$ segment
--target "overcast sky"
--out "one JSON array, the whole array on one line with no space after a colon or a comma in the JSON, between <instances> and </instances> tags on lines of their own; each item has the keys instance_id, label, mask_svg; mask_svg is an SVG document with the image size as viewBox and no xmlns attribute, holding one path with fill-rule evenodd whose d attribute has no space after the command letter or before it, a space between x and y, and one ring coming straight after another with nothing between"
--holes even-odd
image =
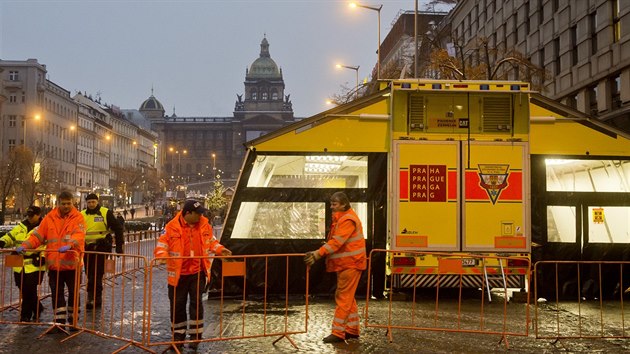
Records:
<instances>
[{"instance_id":1,"label":"overcast sky","mask_svg":"<svg viewBox=\"0 0 630 354\"><path fill-rule=\"evenodd\" d=\"M175 111L178 116L232 116L236 95L244 92L245 69L259 56L261 40L265 34L269 42L271 56L282 70L285 82L285 94L290 94L296 117L308 117L326 109L325 99L340 91L340 85L355 86L355 71L334 69L335 62L360 66L359 76L367 77L376 62L377 32L377 12L366 9L350 9L347 1L335 0L152 0L39 0L0 0L0 60L23 60L34 58L47 66L49 79L74 94L79 90L95 96L99 92L103 101L126 109L137 108L149 96L153 86L155 96L162 102L168 115ZM381 15L381 40L390 31L392 22L400 10L414 10L414 0L394 1L363 2L372 6L383 4ZM423 11L428 0L419 0L419 8Z\"/></svg>"}]
</instances>

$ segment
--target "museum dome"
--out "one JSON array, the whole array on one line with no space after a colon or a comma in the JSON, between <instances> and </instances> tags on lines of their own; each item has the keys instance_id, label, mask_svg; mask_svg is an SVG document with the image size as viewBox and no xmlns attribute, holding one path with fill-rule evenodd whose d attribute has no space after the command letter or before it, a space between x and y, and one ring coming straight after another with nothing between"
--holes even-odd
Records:
<instances>
[{"instance_id":1,"label":"museum dome","mask_svg":"<svg viewBox=\"0 0 630 354\"><path fill-rule=\"evenodd\" d=\"M163 105L152 95L142 103L139 110L142 111L153 110L157 110L164 111Z\"/></svg>"},{"instance_id":2,"label":"museum dome","mask_svg":"<svg viewBox=\"0 0 630 354\"><path fill-rule=\"evenodd\" d=\"M246 75L246 79L282 79L282 75L281 71L278 67L274 60L270 57L269 50L269 44L266 38L263 38L260 46L261 46L260 56L252 63Z\"/></svg>"}]
</instances>

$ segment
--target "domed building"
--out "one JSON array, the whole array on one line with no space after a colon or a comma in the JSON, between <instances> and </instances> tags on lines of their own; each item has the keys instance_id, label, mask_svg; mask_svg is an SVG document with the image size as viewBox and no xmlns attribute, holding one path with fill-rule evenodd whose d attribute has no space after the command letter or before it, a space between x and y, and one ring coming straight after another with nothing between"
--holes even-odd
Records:
<instances>
[{"instance_id":1,"label":"domed building","mask_svg":"<svg viewBox=\"0 0 630 354\"><path fill-rule=\"evenodd\" d=\"M152 121L155 119L159 121L163 120L165 112L162 104L157 100L153 94L153 90L152 88L151 96L142 103L139 109L140 113L141 113L148 119Z\"/></svg>"},{"instance_id":2,"label":"domed building","mask_svg":"<svg viewBox=\"0 0 630 354\"><path fill-rule=\"evenodd\" d=\"M281 127L294 120L292 105L289 96L284 94L285 87L282 72L270 55L268 42L265 36L260 45L260 56L246 69L245 82L245 100L239 94L235 107L234 118L242 124L245 132L244 142Z\"/></svg>"},{"instance_id":3,"label":"domed building","mask_svg":"<svg viewBox=\"0 0 630 354\"><path fill-rule=\"evenodd\" d=\"M260 54L245 71L245 94L238 94L233 116L225 117L191 117L177 116L174 111L171 116L166 115L163 105L153 94L143 102L138 110L124 110L127 117L131 120L137 112L151 122L152 129L159 133L159 152L162 178L169 183L169 190L175 185L188 184L188 190L208 191L215 175L220 175L226 186L230 186L236 182L243 160L245 150L244 143L295 121L291 101L284 91L285 87L282 71L270 55L268 38L263 37L260 46Z\"/></svg>"}]
</instances>

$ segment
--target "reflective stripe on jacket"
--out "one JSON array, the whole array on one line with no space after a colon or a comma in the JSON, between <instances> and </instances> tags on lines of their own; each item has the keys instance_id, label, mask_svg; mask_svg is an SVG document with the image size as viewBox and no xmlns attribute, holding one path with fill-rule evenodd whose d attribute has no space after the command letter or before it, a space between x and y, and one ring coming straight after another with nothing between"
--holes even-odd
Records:
<instances>
[{"instance_id":1,"label":"reflective stripe on jacket","mask_svg":"<svg viewBox=\"0 0 630 354\"><path fill-rule=\"evenodd\" d=\"M221 254L224 248L216 239L213 235L213 231L206 217L201 216L200 221L193 227L184 226L188 229L186 229L182 226L186 224L180 211L165 227L165 232L160 237L154 252L154 257L181 257L192 256L189 246L186 250L185 248L183 237L189 237L192 242L193 238L200 238L201 242L202 254L194 254L194 256L204 256L203 261L203 266L208 282L210 278L211 261L208 257L214 254ZM168 285L177 286L181 274L184 263L184 258L167 258L167 269ZM192 243L187 244L192 246ZM199 242L199 240L193 242Z\"/></svg>"},{"instance_id":2,"label":"reflective stripe on jacket","mask_svg":"<svg viewBox=\"0 0 630 354\"><path fill-rule=\"evenodd\" d=\"M33 249L42 245L46 245L46 264L49 269L58 271L79 269L82 265L82 258L85 246L85 222L82 214L74 207L66 216L62 218L58 207L47 214L43 219L38 227L33 230L28 238L21 245L28 249ZM70 245L73 252L69 252L61 253L56 251L63 245Z\"/></svg>"},{"instance_id":3,"label":"reflective stripe on jacket","mask_svg":"<svg viewBox=\"0 0 630 354\"><path fill-rule=\"evenodd\" d=\"M85 243L88 244L94 243L100 239L103 239L109 233L109 229L107 223L107 217L108 209L104 207L100 207L99 211L94 214L92 213L88 214L87 209L80 211L85 220L86 228L85 239Z\"/></svg>"},{"instance_id":4,"label":"reflective stripe on jacket","mask_svg":"<svg viewBox=\"0 0 630 354\"><path fill-rule=\"evenodd\" d=\"M352 268L361 270L365 270L367 265L365 240L363 235L361 222L352 208L346 211L333 213L333 220L327 241L318 251L320 255L326 257L326 269L329 273Z\"/></svg>"},{"instance_id":5,"label":"reflective stripe on jacket","mask_svg":"<svg viewBox=\"0 0 630 354\"><path fill-rule=\"evenodd\" d=\"M28 227L21 222L9 232L2 237L0 239L5 242L5 248L11 248L21 246L24 240L26 240L33 230L27 233ZM45 264L41 264L39 261L39 256L43 257L44 253L42 252L25 252L23 256L23 267L13 267L13 271L17 273L21 273L23 268L25 273L31 273L37 271L45 271L46 269ZM41 250L45 249L45 246L41 246L37 249Z\"/></svg>"}]
</instances>

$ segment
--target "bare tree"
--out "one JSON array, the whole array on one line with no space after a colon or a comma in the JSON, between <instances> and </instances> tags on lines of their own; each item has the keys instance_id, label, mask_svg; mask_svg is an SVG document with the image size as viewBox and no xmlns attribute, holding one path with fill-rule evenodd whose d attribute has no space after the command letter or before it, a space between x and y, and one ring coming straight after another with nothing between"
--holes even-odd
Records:
<instances>
[{"instance_id":1,"label":"bare tree","mask_svg":"<svg viewBox=\"0 0 630 354\"><path fill-rule=\"evenodd\" d=\"M531 82L533 89L541 91L545 88L542 85L548 75L545 70L532 63L521 53L515 49L508 49L491 45L487 37L479 37L473 45L469 44L465 47L461 40L454 38L452 43L455 51L455 56L449 55L448 51L442 48L438 48L431 51L429 69L437 73L440 78L445 79L468 80L507 80L512 72L515 79Z\"/></svg>"},{"instance_id":2,"label":"bare tree","mask_svg":"<svg viewBox=\"0 0 630 354\"><path fill-rule=\"evenodd\" d=\"M20 161L25 151L24 147L18 146L10 151L7 158L2 160L2 168L0 168L0 197L1 199L0 224L4 224L7 204L7 200L11 195L19 173L20 167Z\"/></svg>"}]
</instances>

